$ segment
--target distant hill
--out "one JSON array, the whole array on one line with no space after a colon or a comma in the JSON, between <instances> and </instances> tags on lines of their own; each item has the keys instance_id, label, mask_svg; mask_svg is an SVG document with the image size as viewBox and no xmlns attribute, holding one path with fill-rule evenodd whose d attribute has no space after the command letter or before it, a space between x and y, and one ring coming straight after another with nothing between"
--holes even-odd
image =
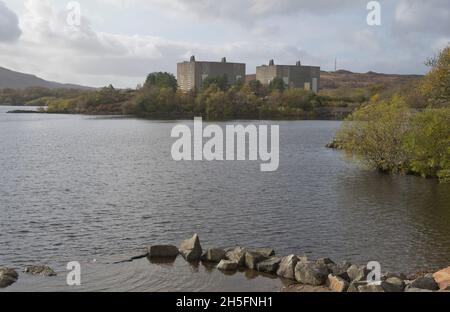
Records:
<instances>
[{"instance_id":1,"label":"distant hill","mask_svg":"<svg viewBox=\"0 0 450 312\"><path fill-rule=\"evenodd\" d=\"M376 84L397 85L401 85L409 82L413 82L423 77L422 75L417 75L386 74L373 72L361 73L355 73L345 70L339 70L335 72L331 72L321 71L321 90L344 88L362 88Z\"/></svg>"},{"instance_id":2,"label":"distant hill","mask_svg":"<svg viewBox=\"0 0 450 312\"><path fill-rule=\"evenodd\" d=\"M346 70L340 70L333 72L321 71L321 77L320 86L322 90L345 88L363 88L368 86L378 84L399 85L418 80L424 76L418 75L385 74L373 72L361 73L356 73ZM256 80L256 74L246 75L246 81Z\"/></svg>"},{"instance_id":3,"label":"distant hill","mask_svg":"<svg viewBox=\"0 0 450 312\"><path fill-rule=\"evenodd\" d=\"M95 89L89 87L71 84L64 84L55 82L47 81L38 77L34 75L17 72L1 67L0 68L0 89L10 88L13 89L22 89L30 87L44 87L50 89L77 89L84 90Z\"/></svg>"}]
</instances>

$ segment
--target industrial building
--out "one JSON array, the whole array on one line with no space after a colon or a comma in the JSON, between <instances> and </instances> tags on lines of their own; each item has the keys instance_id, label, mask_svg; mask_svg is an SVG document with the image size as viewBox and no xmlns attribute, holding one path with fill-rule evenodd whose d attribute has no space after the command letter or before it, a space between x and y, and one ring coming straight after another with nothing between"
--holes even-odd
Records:
<instances>
[{"instance_id":1,"label":"industrial building","mask_svg":"<svg viewBox=\"0 0 450 312\"><path fill-rule=\"evenodd\" d=\"M259 80L262 84L267 85L276 78L282 79L288 87L303 88L318 93L320 82L320 67L314 66L303 66L300 61L295 65L275 65L273 60L271 60L268 65L258 66L256 70L256 79Z\"/></svg>"},{"instance_id":2,"label":"industrial building","mask_svg":"<svg viewBox=\"0 0 450 312\"><path fill-rule=\"evenodd\" d=\"M214 78L226 76L228 83L233 84L241 79L245 79L246 75L246 65L242 63L228 63L225 57L219 62L196 61L194 56L192 56L189 62L185 61L177 64L177 77L179 89L186 92L200 89L203 85L203 81L208 78Z\"/></svg>"}]
</instances>

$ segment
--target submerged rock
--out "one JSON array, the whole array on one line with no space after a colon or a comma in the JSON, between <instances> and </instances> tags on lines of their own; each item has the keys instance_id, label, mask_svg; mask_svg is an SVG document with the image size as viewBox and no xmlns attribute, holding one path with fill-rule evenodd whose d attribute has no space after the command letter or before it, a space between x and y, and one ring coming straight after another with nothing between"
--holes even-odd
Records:
<instances>
[{"instance_id":1,"label":"submerged rock","mask_svg":"<svg viewBox=\"0 0 450 312\"><path fill-rule=\"evenodd\" d=\"M199 238L197 234L194 234L193 237L182 242L179 248L179 251L182 256L186 259L186 261L192 262L199 261L201 257L202 253L202 249Z\"/></svg>"},{"instance_id":2,"label":"submerged rock","mask_svg":"<svg viewBox=\"0 0 450 312\"><path fill-rule=\"evenodd\" d=\"M435 273L433 275L434 280L436 281L439 286L440 289L443 290L450 289L450 267L448 267Z\"/></svg>"},{"instance_id":3,"label":"submerged rock","mask_svg":"<svg viewBox=\"0 0 450 312\"><path fill-rule=\"evenodd\" d=\"M17 281L18 277L18 273L13 269L0 267L0 288L5 288L11 285Z\"/></svg>"},{"instance_id":4,"label":"submerged rock","mask_svg":"<svg viewBox=\"0 0 450 312\"><path fill-rule=\"evenodd\" d=\"M58 275L54 272L54 270L48 266L42 265L29 265L31 266L27 266L24 270L24 274L25 273L33 275L45 276L47 277L54 276Z\"/></svg>"},{"instance_id":5,"label":"submerged rock","mask_svg":"<svg viewBox=\"0 0 450 312\"><path fill-rule=\"evenodd\" d=\"M295 268L295 279L300 283L315 286L319 286L324 285L328 277L328 270L326 266L322 265L312 262L298 262Z\"/></svg>"},{"instance_id":6,"label":"submerged rock","mask_svg":"<svg viewBox=\"0 0 450 312\"><path fill-rule=\"evenodd\" d=\"M238 266L239 265L235 262L230 260L221 260L217 266L217 269L224 271L233 271L237 270Z\"/></svg>"},{"instance_id":7,"label":"submerged rock","mask_svg":"<svg viewBox=\"0 0 450 312\"><path fill-rule=\"evenodd\" d=\"M178 256L179 252L177 247L172 245L156 245L148 248L148 253L147 257L151 259L160 258L175 258Z\"/></svg>"},{"instance_id":8,"label":"submerged rock","mask_svg":"<svg viewBox=\"0 0 450 312\"><path fill-rule=\"evenodd\" d=\"M239 267L243 267L245 264L245 254L246 252L244 248L240 247L235 247L233 248L227 249L226 252L225 256L228 260L236 262Z\"/></svg>"},{"instance_id":9,"label":"submerged rock","mask_svg":"<svg viewBox=\"0 0 450 312\"><path fill-rule=\"evenodd\" d=\"M212 248L214 249L209 249L204 252L201 258L202 261L209 262L218 263L226 258L226 254L224 250L222 249L216 248Z\"/></svg>"},{"instance_id":10,"label":"submerged rock","mask_svg":"<svg viewBox=\"0 0 450 312\"><path fill-rule=\"evenodd\" d=\"M298 262L299 262L299 258L295 255L290 255L283 258L282 259L280 263L279 267L277 271L277 275L283 278L294 280L295 280L295 268Z\"/></svg>"},{"instance_id":11,"label":"submerged rock","mask_svg":"<svg viewBox=\"0 0 450 312\"><path fill-rule=\"evenodd\" d=\"M277 257L273 257L269 259L268 259L257 264L257 270L261 272L270 273L276 273L279 267L281 260L282 259Z\"/></svg>"}]
</instances>

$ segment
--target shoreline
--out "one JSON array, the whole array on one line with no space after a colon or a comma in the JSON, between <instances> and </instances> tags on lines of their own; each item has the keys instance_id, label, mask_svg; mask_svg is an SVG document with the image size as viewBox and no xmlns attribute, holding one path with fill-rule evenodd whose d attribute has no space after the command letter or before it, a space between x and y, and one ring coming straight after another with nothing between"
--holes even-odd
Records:
<instances>
[{"instance_id":1,"label":"shoreline","mask_svg":"<svg viewBox=\"0 0 450 312\"><path fill-rule=\"evenodd\" d=\"M189 279L198 277L201 281L206 278L199 268L207 272L210 284L217 281L216 287L220 287L220 281L226 278L234 279L247 278L248 285L255 284L254 289L259 289L258 284L280 282L279 292L450 292L450 267L432 272L423 272L407 275L402 273L380 272L379 280L372 280L371 270L364 266L347 261L335 262L328 258L310 259L305 256L293 255L277 255L273 248L222 247L202 249L198 235L194 236L181 242L179 247L171 245L153 245L133 256L128 256L118 261L100 264L99 269L104 269L105 265L124 265L121 270L125 268L132 271L138 266L164 266L167 271L193 270ZM51 282L56 274L50 267L41 265L24 267L23 272L31 276L46 276ZM0 288L7 288L21 279L14 269L0 268ZM170 283L163 286L170 289ZM174 289L181 287L178 282ZM107 267L109 274L112 267ZM217 278L218 274L223 277ZM257 277L261 278L258 282Z\"/></svg>"}]
</instances>

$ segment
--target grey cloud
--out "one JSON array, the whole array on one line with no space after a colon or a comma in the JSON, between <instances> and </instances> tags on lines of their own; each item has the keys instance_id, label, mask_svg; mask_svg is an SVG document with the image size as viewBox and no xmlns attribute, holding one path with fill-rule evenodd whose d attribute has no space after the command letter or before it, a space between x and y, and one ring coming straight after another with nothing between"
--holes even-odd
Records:
<instances>
[{"instance_id":1,"label":"grey cloud","mask_svg":"<svg viewBox=\"0 0 450 312\"><path fill-rule=\"evenodd\" d=\"M0 42L11 42L17 40L21 35L21 31L19 27L19 21L17 15L12 11L0 0Z\"/></svg>"}]
</instances>

